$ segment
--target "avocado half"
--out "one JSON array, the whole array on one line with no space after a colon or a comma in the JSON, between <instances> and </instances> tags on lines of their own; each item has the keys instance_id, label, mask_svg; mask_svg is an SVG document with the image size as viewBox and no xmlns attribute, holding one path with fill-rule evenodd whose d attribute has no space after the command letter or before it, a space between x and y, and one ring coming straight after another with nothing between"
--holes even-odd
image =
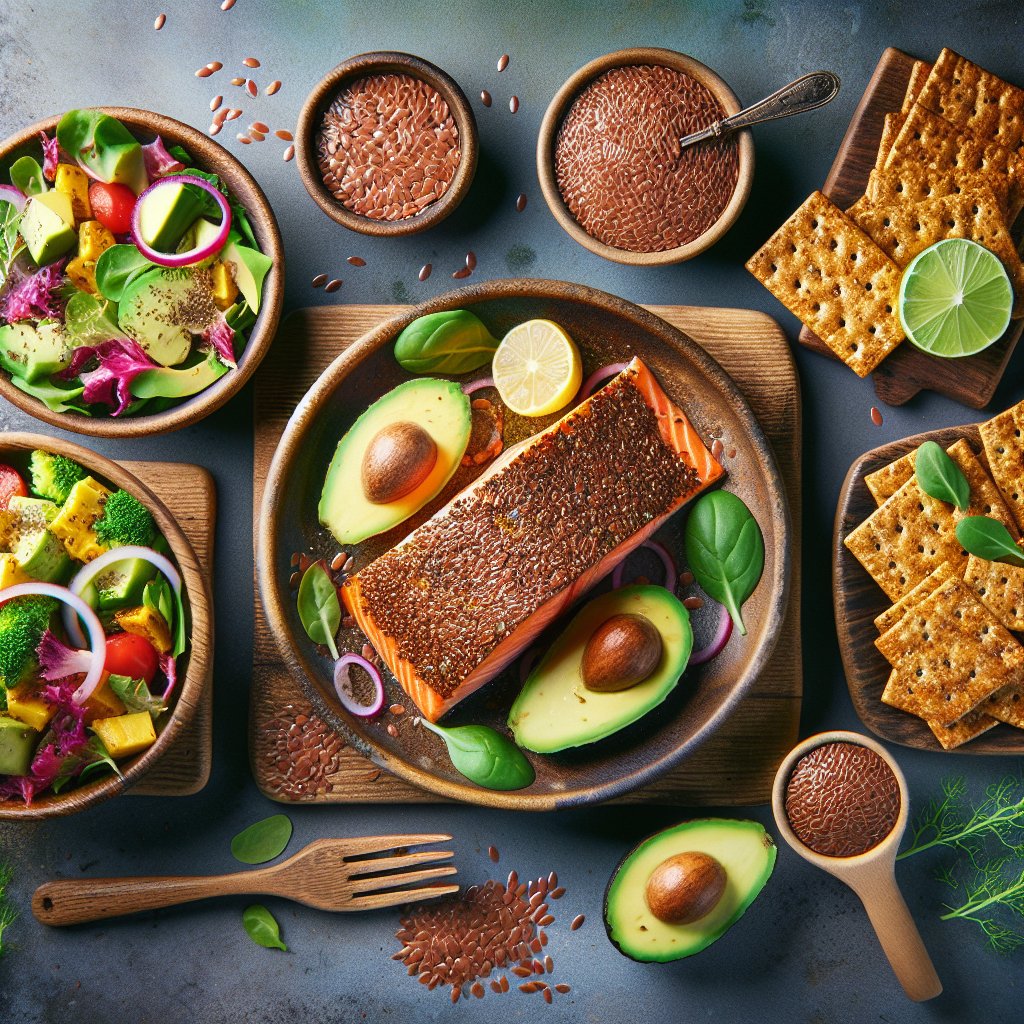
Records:
<instances>
[{"instance_id":1,"label":"avocado half","mask_svg":"<svg viewBox=\"0 0 1024 1024\"><path fill-rule=\"evenodd\" d=\"M540 753L551 753L601 740L630 725L663 702L674 689L686 668L694 641L688 611L678 599L662 586L632 585L615 590L591 600L578 613L533 670L509 712L508 725L519 746ZM662 638L662 658L654 672L639 684L616 692L595 692L584 687L581 666L585 645L598 627L612 616L620 614L642 614L656 627Z\"/></svg>"},{"instance_id":2,"label":"avocado half","mask_svg":"<svg viewBox=\"0 0 1024 1024\"><path fill-rule=\"evenodd\" d=\"M687 821L645 839L622 859L612 876L605 894L604 921L609 939L623 955L638 962L669 962L696 954L715 942L742 916L764 887L774 868L777 852L773 839L757 821L711 818ZM685 852L701 852L715 858L725 869L726 888L719 902L705 917L686 925L668 924L653 916L647 904L646 887L651 874L666 859Z\"/></svg>"},{"instance_id":3,"label":"avocado half","mask_svg":"<svg viewBox=\"0 0 1024 1024\"><path fill-rule=\"evenodd\" d=\"M327 473L318 509L320 522L328 528L339 544L355 544L397 526L438 495L460 466L471 436L472 418L470 402L458 383L430 378L421 378L405 382L384 395L365 410L340 440ZM426 478L410 492L391 502L376 505L365 497L362 480L362 463L367 447L382 429L402 422L411 422L423 428L433 440L437 449L436 462Z\"/></svg>"}]
</instances>

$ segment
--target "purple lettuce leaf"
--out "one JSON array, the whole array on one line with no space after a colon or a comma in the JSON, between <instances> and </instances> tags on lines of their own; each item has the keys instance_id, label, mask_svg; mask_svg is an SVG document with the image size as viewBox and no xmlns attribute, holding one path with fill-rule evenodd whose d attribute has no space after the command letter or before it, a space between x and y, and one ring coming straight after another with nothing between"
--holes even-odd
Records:
<instances>
[{"instance_id":1,"label":"purple lettuce leaf","mask_svg":"<svg viewBox=\"0 0 1024 1024\"><path fill-rule=\"evenodd\" d=\"M222 312L218 312L217 320L202 332L202 339L215 351L218 358L226 365L232 368L237 366L234 351L235 332L228 323Z\"/></svg>"},{"instance_id":2,"label":"purple lettuce leaf","mask_svg":"<svg viewBox=\"0 0 1024 1024\"><path fill-rule=\"evenodd\" d=\"M123 414L135 399L130 390L131 383L140 373L156 368L157 365L133 339L111 339L96 346L81 346L73 352L70 366L59 374L61 379L70 380L78 377L85 388L83 398L87 404L106 404L114 410L110 415L117 416ZM94 360L97 364L94 369L85 370Z\"/></svg>"},{"instance_id":3,"label":"purple lettuce leaf","mask_svg":"<svg viewBox=\"0 0 1024 1024\"><path fill-rule=\"evenodd\" d=\"M12 286L3 299L0 313L7 324L25 320L59 319L63 316L64 303L57 290L63 286L65 260L60 260L27 276Z\"/></svg>"},{"instance_id":4,"label":"purple lettuce leaf","mask_svg":"<svg viewBox=\"0 0 1024 1024\"><path fill-rule=\"evenodd\" d=\"M41 130L40 135L44 159L43 164L43 174L46 180L51 182L55 181L56 171L59 161L59 145L56 137L50 138Z\"/></svg>"},{"instance_id":5,"label":"purple lettuce leaf","mask_svg":"<svg viewBox=\"0 0 1024 1024\"><path fill-rule=\"evenodd\" d=\"M185 169L185 165L168 152L159 134L153 142L142 146L142 151L146 172L150 180L173 173L177 173Z\"/></svg>"},{"instance_id":6,"label":"purple lettuce leaf","mask_svg":"<svg viewBox=\"0 0 1024 1024\"><path fill-rule=\"evenodd\" d=\"M36 650L42 677L48 681L53 682L66 679L71 676L88 672L92 662L92 656L90 651L71 648L67 646L48 629L42 635Z\"/></svg>"}]
</instances>

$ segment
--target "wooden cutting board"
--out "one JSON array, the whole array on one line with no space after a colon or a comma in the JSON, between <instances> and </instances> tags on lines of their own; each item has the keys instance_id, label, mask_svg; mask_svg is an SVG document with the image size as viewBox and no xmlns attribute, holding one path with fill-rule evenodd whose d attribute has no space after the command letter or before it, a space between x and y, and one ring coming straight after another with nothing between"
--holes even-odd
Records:
<instances>
[{"instance_id":1,"label":"wooden cutting board","mask_svg":"<svg viewBox=\"0 0 1024 1024\"><path fill-rule=\"evenodd\" d=\"M802 668L800 635L801 403L798 377L783 330L767 315L746 310L656 306L648 308L695 339L725 367L745 395L773 447L786 486L793 526L793 563L788 610L772 660L732 718L694 756L649 787L623 798L621 802L681 805L742 805L768 802L776 767L797 739L802 693ZM442 800L387 773L351 749L314 713L300 686L281 663L257 596L255 603L254 665L250 713L250 757L254 776L261 791L273 800L315 803L430 803ZM255 399L254 508L260 508L264 480L278 440L297 403L330 361L367 331L403 307L350 305L309 308L293 312L282 324L270 354L257 375Z\"/></svg>"},{"instance_id":2,"label":"wooden cutting board","mask_svg":"<svg viewBox=\"0 0 1024 1024\"><path fill-rule=\"evenodd\" d=\"M120 465L135 475L161 499L175 517L195 551L200 567L211 579L216 515L216 493L214 479L205 468L189 464L123 461ZM212 766L212 677L204 690L192 721L162 758L137 785L128 790L128 795L163 796L185 796L195 794L207 784Z\"/></svg>"},{"instance_id":3,"label":"wooden cutting board","mask_svg":"<svg viewBox=\"0 0 1024 1024\"><path fill-rule=\"evenodd\" d=\"M878 398L890 405L903 405L922 390L936 391L972 408L982 409L989 404L1024 329L1024 320L1013 320L1001 340L975 356L956 359L942 359L931 356L904 341L872 374ZM900 110L916 57L889 47L884 51L855 112L822 189L841 209L846 209L863 194L876 159L886 114ZM804 326L799 335L800 344L834 358L838 357L812 332Z\"/></svg>"}]
</instances>

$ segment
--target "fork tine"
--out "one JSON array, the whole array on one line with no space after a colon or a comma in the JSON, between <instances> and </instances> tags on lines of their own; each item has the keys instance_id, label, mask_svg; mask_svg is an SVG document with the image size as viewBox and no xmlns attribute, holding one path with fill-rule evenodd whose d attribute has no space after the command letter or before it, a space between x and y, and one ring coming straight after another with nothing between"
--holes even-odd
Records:
<instances>
[{"instance_id":1,"label":"fork tine","mask_svg":"<svg viewBox=\"0 0 1024 1024\"><path fill-rule=\"evenodd\" d=\"M453 836L445 834L411 834L407 835L390 835L363 837L344 840L346 848L345 858L367 854L379 853L401 847L415 846L441 842L450 842Z\"/></svg>"},{"instance_id":2,"label":"fork tine","mask_svg":"<svg viewBox=\"0 0 1024 1024\"><path fill-rule=\"evenodd\" d=\"M378 874L391 870L413 866L417 864L449 860L454 856L452 851L432 851L422 851L400 856L380 858L374 858L349 862L349 877L354 878L370 874Z\"/></svg>"},{"instance_id":3,"label":"fork tine","mask_svg":"<svg viewBox=\"0 0 1024 1024\"><path fill-rule=\"evenodd\" d=\"M453 865L444 865L416 871L404 872L399 874L375 877L362 877L350 880L349 885L350 890L355 893L366 893L382 891L409 884L452 875L457 873L457 868Z\"/></svg>"},{"instance_id":4,"label":"fork tine","mask_svg":"<svg viewBox=\"0 0 1024 1024\"><path fill-rule=\"evenodd\" d=\"M410 890L402 890L358 896L353 898L348 904L348 908L354 910L362 910L379 909L436 898L458 892L460 886L452 884L433 886Z\"/></svg>"}]
</instances>

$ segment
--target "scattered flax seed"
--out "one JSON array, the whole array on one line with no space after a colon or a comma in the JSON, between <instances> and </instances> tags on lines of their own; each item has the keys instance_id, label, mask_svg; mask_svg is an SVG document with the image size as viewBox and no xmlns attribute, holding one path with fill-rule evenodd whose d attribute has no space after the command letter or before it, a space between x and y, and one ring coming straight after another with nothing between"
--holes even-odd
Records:
<instances>
[{"instance_id":1,"label":"scattered flax seed","mask_svg":"<svg viewBox=\"0 0 1024 1024\"><path fill-rule=\"evenodd\" d=\"M545 971L549 974L553 972L554 968L552 957L549 955L545 955L543 963Z\"/></svg>"},{"instance_id":2,"label":"scattered flax seed","mask_svg":"<svg viewBox=\"0 0 1024 1024\"><path fill-rule=\"evenodd\" d=\"M421 267L418 276L419 282L425 282L430 277L432 270L432 264L428 263Z\"/></svg>"},{"instance_id":3,"label":"scattered flax seed","mask_svg":"<svg viewBox=\"0 0 1024 1024\"><path fill-rule=\"evenodd\" d=\"M518 111L520 103L518 96L514 95L509 99L509 107L510 111L514 114Z\"/></svg>"},{"instance_id":4,"label":"scattered flax seed","mask_svg":"<svg viewBox=\"0 0 1024 1024\"><path fill-rule=\"evenodd\" d=\"M222 129L222 124L214 122L210 126L208 133L211 136L216 136Z\"/></svg>"},{"instance_id":5,"label":"scattered flax seed","mask_svg":"<svg viewBox=\"0 0 1024 1024\"><path fill-rule=\"evenodd\" d=\"M290 145L283 151L283 160L286 162L290 162L294 157L295 153L295 149L294 145Z\"/></svg>"},{"instance_id":6,"label":"scattered flax seed","mask_svg":"<svg viewBox=\"0 0 1024 1024\"><path fill-rule=\"evenodd\" d=\"M490 93L486 90L482 90L480 94L480 98L482 103L485 107L490 107L492 103L492 98Z\"/></svg>"},{"instance_id":7,"label":"scattered flax seed","mask_svg":"<svg viewBox=\"0 0 1024 1024\"><path fill-rule=\"evenodd\" d=\"M459 280L467 278L472 272L469 267L464 267L452 273L452 277Z\"/></svg>"},{"instance_id":8,"label":"scattered flax seed","mask_svg":"<svg viewBox=\"0 0 1024 1024\"><path fill-rule=\"evenodd\" d=\"M245 84L245 89L249 96L254 98L258 96L258 87L254 80L248 79Z\"/></svg>"},{"instance_id":9,"label":"scattered flax seed","mask_svg":"<svg viewBox=\"0 0 1024 1024\"><path fill-rule=\"evenodd\" d=\"M234 77L230 80L230 84L234 86L243 86L247 79L240 77Z\"/></svg>"},{"instance_id":10,"label":"scattered flax seed","mask_svg":"<svg viewBox=\"0 0 1024 1024\"><path fill-rule=\"evenodd\" d=\"M293 141L293 135L290 131L283 129L277 129L274 134L280 140L289 142Z\"/></svg>"},{"instance_id":11,"label":"scattered flax seed","mask_svg":"<svg viewBox=\"0 0 1024 1024\"><path fill-rule=\"evenodd\" d=\"M728 458L731 459L735 458L737 454L737 450L735 447L731 447L726 453Z\"/></svg>"},{"instance_id":12,"label":"scattered flax seed","mask_svg":"<svg viewBox=\"0 0 1024 1024\"><path fill-rule=\"evenodd\" d=\"M496 980L492 980L490 983L490 987L492 992L500 994L503 990L500 982Z\"/></svg>"},{"instance_id":13,"label":"scattered flax seed","mask_svg":"<svg viewBox=\"0 0 1024 1024\"><path fill-rule=\"evenodd\" d=\"M488 847L488 856L491 861L496 864L500 861L500 854L498 850L495 846L492 845Z\"/></svg>"},{"instance_id":14,"label":"scattered flax seed","mask_svg":"<svg viewBox=\"0 0 1024 1024\"><path fill-rule=\"evenodd\" d=\"M406 710L403 704L395 704L390 705L389 709L389 713L395 716L400 716L404 714Z\"/></svg>"},{"instance_id":15,"label":"scattered flax seed","mask_svg":"<svg viewBox=\"0 0 1024 1024\"><path fill-rule=\"evenodd\" d=\"M298 552L294 552L291 557L290 562L291 567L296 567L299 563L301 555Z\"/></svg>"},{"instance_id":16,"label":"scattered flax seed","mask_svg":"<svg viewBox=\"0 0 1024 1024\"><path fill-rule=\"evenodd\" d=\"M392 723L388 723L387 727L387 731L389 735L393 738L397 738L399 734L396 726Z\"/></svg>"},{"instance_id":17,"label":"scattered flax seed","mask_svg":"<svg viewBox=\"0 0 1024 1024\"><path fill-rule=\"evenodd\" d=\"M581 914L574 918L570 925L570 930L574 931L579 929L583 925L585 921L585 915Z\"/></svg>"},{"instance_id":18,"label":"scattered flax seed","mask_svg":"<svg viewBox=\"0 0 1024 1024\"><path fill-rule=\"evenodd\" d=\"M210 108L211 112L217 111L221 107L223 100L223 95L217 95L211 100L210 104Z\"/></svg>"},{"instance_id":19,"label":"scattered flax seed","mask_svg":"<svg viewBox=\"0 0 1024 1024\"><path fill-rule=\"evenodd\" d=\"M283 83L279 80L273 80L267 87L265 91L266 95L271 96L276 94L280 89Z\"/></svg>"},{"instance_id":20,"label":"scattered flax seed","mask_svg":"<svg viewBox=\"0 0 1024 1024\"><path fill-rule=\"evenodd\" d=\"M264 133L260 131L251 128L249 133L254 142L264 141L266 137Z\"/></svg>"},{"instance_id":21,"label":"scattered flax seed","mask_svg":"<svg viewBox=\"0 0 1024 1024\"><path fill-rule=\"evenodd\" d=\"M497 63L497 72L503 72L507 68L510 58L508 54L502 54Z\"/></svg>"},{"instance_id":22,"label":"scattered flax seed","mask_svg":"<svg viewBox=\"0 0 1024 1024\"><path fill-rule=\"evenodd\" d=\"M243 144L251 144L252 140L249 136L239 132L236 136L237 140Z\"/></svg>"},{"instance_id":23,"label":"scattered flax seed","mask_svg":"<svg viewBox=\"0 0 1024 1024\"><path fill-rule=\"evenodd\" d=\"M222 0L220 7L222 11L228 11L232 9L236 2L236 0Z\"/></svg>"},{"instance_id":24,"label":"scattered flax seed","mask_svg":"<svg viewBox=\"0 0 1024 1024\"><path fill-rule=\"evenodd\" d=\"M550 899L556 900L560 898L565 894L565 888L561 886L557 886L557 887L550 891L549 896Z\"/></svg>"},{"instance_id":25,"label":"scattered flax seed","mask_svg":"<svg viewBox=\"0 0 1024 1024\"><path fill-rule=\"evenodd\" d=\"M332 279L325 284L324 287L325 292L332 293L336 291L341 287L343 283L341 279Z\"/></svg>"},{"instance_id":26,"label":"scattered flax seed","mask_svg":"<svg viewBox=\"0 0 1024 1024\"><path fill-rule=\"evenodd\" d=\"M195 77L200 78L206 78L211 76L213 72L209 68L204 66L204 67L198 69L195 73Z\"/></svg>"},{"instance_id":27,"label":"scattered flax seed","mask_svg":"<svg viewBox=\"0 0 1024 1024\"><path fill-rule=\"evenodd\" d=\"M542 990L542 994L545 1001L549 1004L551 1004L553 1000L551 989L545 986Z\"/></svg>"},{"instance_id":28,"label":"scattered flax seed","mask_svg":"<svg viewBox=\"0 0 1024 1024\"><path fill-rule=\"evenodd\" d=\"M242 64L246 67L254 69L261 67L260 61L253 57L247 57L242 60Z\"/></svg>"},{"instance_id":29,"label":"scattered flax seed","mask_svg":"<svg viewBox=\"0 0 1024 1024\"><path fill-rule=\"evenodd\" d=\"M301 577L300 573L296 571L291 574L289 578L289 584L292 589L297 588L300 581Z\"/></svg>"},{"instance_id":30,"label":"scattered flax seed","mask_svg":"<svg viewBox=\"0 0 1024 1024\"><path fill-rule=\"evenodd\" d=\"M269 134L270 130L269 126L263 122L257 121L251 125L251 128L264 134L264 135Z\"/></svg>"},{"instance_id":31,"label":"scattered flax seed","mask_svg":"<svg viewBox=\"0 0 1024 1024\"><path fill-rule=\"evenodd\" d=\"M358 256L349 256L346 261L351 265L357 267L362 267L366 265L366 261L362 258Z\"/></svg>"},{"instance_id":32,"label":"scattered flax seed","mask_svg":"<svg viewBox=\"0 0 1024 1024\"><path fill-rule=\"evenodd\" d=\"M159 32L164 26L166 22L166 14L162 13L155 18L154 24L154 29Z\"/></svg>"},{"instance_id":33,"label":"scattered flax seed","mask_svg":"<svg viewBox=\"0 0 1024 1024\"><path fill-rule=\"evenodd\" d=\"M212 61L205 66L213 73L217 72L223 68L223 64L218 61Z\"/></svg>"},{"instance_id":34,"label":"scattered flax seed","mask_svg":"<svg viewBox=\"0 0 1024 1024\"><path fill-rule=\"evenodd\" d=\"M466 267L472 272L477 267L477 258L474 252L471 250L467 252L465 260Z\"/></svg>"},{"instance_id":35,"label":"scattered flax seed","mask_svg":"<svg viewBox=\"0 0 1024 1024\"><path fill-rule=\"evenodd\" d=\"M234 120L241 116L243 112L241 109L233 108L228 110L226 115L225 120L229 121Z\"/></svg>"},{"instance_id":36,"label":"scattered flax seed","mask_svg":"<svg viewBox=\"0 0 1024 1024\"><path fill-rule=\"evenodd\" d=\"M521 193L517 198L516 203L516 208L517 212L523 212L527 205L528 199L526 195Z\"/></svg>"},{"instance_id":37,"label":"scattered flax seed","mask_svg":"<svg viewBox=\"0 0 1024 1024\"><path fill-rule=\"evenodd\" d=\"M704 602L699 596L692 596L686 598L683 602L685 609L692 611L697 610L703 607Z\"/></svg>"},{"instance_id":38,"label":"scattered flax seed","mask_svg":"<svg viewBox=\"0 0 1024 1024\"><path fill-rule=\"evenodd\" d=\"M714 438L712 442L711 451L712 455L715 460L720 460L724 452L724 443L718 438Z\"/></svg>"},{"instance_id":39,"label":"scattered flax seed","mask_svg":"<svg viewBox=\"0 0 1024 1024\"><path fill-rule=\"evenodd\" d=\"M568 994L571 990L571 986L565 983L561 983L554 986L556 992L560 994Z\"/></svg>"},{"instance_id":40,"label":"scattered flax seed","mask_svg":"<svg viewBox=\"0 0 1024 1024\"><path fill-rule=\"evenodd\" d=\"M332 571L336 572L340 570L344 564L346 556L343 552L338 552L333 558L330 563L330 567ZM316 287L326 281L326 275L318 275L313 281L313 286Z\"/></svg>"},{"instance_id":41,"label":"scattered flax seed","mask_svg":"<svg viewBox=\"0 0 1024 1024\"><path fill-rule=\"evenodd\" d=\"M871 407L870 416L873 424L879 427L883 425L883 415L877 407Z\"/></svg>"}]
</instances>

